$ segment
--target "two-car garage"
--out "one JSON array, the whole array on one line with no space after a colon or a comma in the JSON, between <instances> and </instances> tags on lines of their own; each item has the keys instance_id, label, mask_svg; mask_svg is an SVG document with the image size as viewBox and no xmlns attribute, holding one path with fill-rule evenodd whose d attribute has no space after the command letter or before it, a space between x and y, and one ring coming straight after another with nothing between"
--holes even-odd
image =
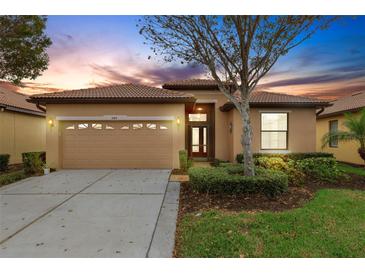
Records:
<instances>
[{"instance_id":1,"label":"two-car garage","mask_svg":"<svg viewBox=\"0 0 365 274\"><path fill-rule=\"evenodd\" d=\"M61 123L62 131L61 143L62 153L62 164L63 168L172 168L173 158L173 146L172 121L66 121Z\"/></svg>"},{"instance_id":2,"label":"two-car garage","mask_svg":"<svg viewBox=\"0 0 365 274\"><path fill-rule=\"evenodd\" d=\"M91 169L120 168L149 168L164 169L179 168L179 151L185 148L185 112L193 106L196 100L192 94L136 84L122 84L117 85L34 95L30 97L30 102L47 108L46 157L48 167L56 169Z\"/></svg>"}]
</instances>

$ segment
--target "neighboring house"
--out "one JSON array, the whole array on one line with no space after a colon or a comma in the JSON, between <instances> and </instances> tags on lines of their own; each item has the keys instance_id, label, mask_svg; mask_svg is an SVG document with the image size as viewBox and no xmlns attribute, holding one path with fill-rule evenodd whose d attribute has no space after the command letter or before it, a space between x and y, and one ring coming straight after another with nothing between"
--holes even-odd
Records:
<instances>
[{"instance_id":1,"label":"neighboring house","mask_svg":"<svg viewBox=\"0 0 365 274\"><path fill-rule=\"evenodd\" d=\"M240 142L242 125L238 113L218 89L215 81L205 80L186 80L169 82L163 85L163 89L141 85L129 84L35 95L31 97L30 101L47 107L47 163L54 168L179 168L178 150L187 149L191 157L199 159L218 159L234 161L236 154L241 153L242 149ZM251 112L253 131L253 152L313 152L316 148L316 109L329 103L309 98L264 92L255 92L251 99Z\"/></svg>"},{"instance_id":2,"label":"neighboring house","mask_svg":"<svg viewBox=\"0 0 365 274\"><path fill-rule=\"evenodd\" d=\"M36 107L36 105L26 101L29 97L20 93L0 87L0 154L10 154L10 164L22 163L22 152L41 151L45 151L46 141L46 127L45 112Z\"/></svg>"},{"instance_id":3,"label":"neighboring house","mask_svg":"<svg viewBox=\"0 0 365 274\"><path fill-rule=\"evenodd\" d=\"M355 113L355 115L359 115L360 110L365 107L365 91L354 93L349 96L344 97L332 102L332 106L328 107L322 112L318 114L317 121L317 151L326 151L334 154L337 160L350 163L358 164L362 164L364 163L357 151L359 146L355 141L351 142L339 142L334 138L329 145L322 149L322 142L321 140L324 134L330 131L342 130L346 130L343 124L344 120L344 113L347 112Z\"/></svg>"}]
</instances>

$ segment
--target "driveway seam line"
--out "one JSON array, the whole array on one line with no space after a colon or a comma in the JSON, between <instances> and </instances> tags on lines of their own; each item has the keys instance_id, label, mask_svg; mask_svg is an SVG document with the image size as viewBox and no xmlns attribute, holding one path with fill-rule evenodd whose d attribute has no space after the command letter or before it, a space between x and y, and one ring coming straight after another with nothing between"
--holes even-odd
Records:
<instances>
[{"instance_id":1,"label":"driveway seam line","mask_svg":"<svg viewBox=\"0 0 365 274\"><path fill-rule=\"evenodd\" d=\"M24 230L33 224L47 215L59 207L64 204L71 199L80 193L93 185L103 179L109 175L114 171L112 169L111 171L99 178L95 181L85 187L78 192L73 194L69 197L60 203L50 209L41 215L15 232L4 239L5 240L0 241L0 245L4 244L6 242L10 239Z\"/></svg>"},{"instance_id":2,"label":"driveway seam line","mask_svg":"<svg viewBox=\"0 0 365 274\"><path fill-rule=\"evenodd\" d=\"M149 246L147 250L145 258L149 258L148 257L152 244L155 234L160 217L166 196L167 190L169 183L168 179L166 185L164 194L159 211L158 215L154 228Z\"/></svg>"}]
</instances>

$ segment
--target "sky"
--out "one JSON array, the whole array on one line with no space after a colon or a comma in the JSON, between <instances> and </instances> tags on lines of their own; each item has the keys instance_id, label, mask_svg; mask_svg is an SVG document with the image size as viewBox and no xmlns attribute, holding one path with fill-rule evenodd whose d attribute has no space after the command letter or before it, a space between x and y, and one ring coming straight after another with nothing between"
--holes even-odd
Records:
<instances>
[{"instance_id":1,"label":"sky","mask_svg":"<svg viewBox=\"0 0 365 274\"><path fill-rule=\"evenodd\" d=\"M49 16L46 31L53 43L48 50L50 61L48 69L34 81L24 80L24 87L21 91L30 94L91 87L120 83L138 83L155 86L161 86L165 81L190 78L207 78L202 68L179 64L164 63L162 59L155 58L147 59L152 54L149 46L144 44L144 40L136 26L139 16ZM258 89L267 91L327 98L334 98L365 90L365 15L356 17L345 17L331 25L329 29L318 32L311 38L292 50L277 62L266 77L260 82Z\"/></svg>"}]
</instances>

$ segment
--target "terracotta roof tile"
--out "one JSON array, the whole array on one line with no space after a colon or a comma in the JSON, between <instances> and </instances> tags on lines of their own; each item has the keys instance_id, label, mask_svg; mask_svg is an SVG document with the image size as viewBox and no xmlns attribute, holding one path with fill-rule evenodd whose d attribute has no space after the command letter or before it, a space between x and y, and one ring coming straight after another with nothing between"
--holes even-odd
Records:
<instances>
[{"instance_id":1,"label":"terracotta roof tile","mask_svg":"<svg viewBox=\"0 0 365 274\"><path fill-rule=\"evenodd\" d=\"M163 89L164 88L175 90L183 90L181 89L190 90L196 90L194 89L201 90L218 90L218 86L216 81L211 79L186 79L184 80L176 80L167 82L162 85Z\"/></svg>"},{"instance_id":2,"label":"terracotta roof tile","mask_svg":"<svg viewBox=\"0 0 365 274\"><path fill-rule=\"evenodd\" d=\"M263 104L270 103L277 103L298 104L328 104L328 101L318 99L314 98L287 94L262 91L256 91L258 92L253 92L250 99L250 103L254 104L258 104L263 103Z\"/></svg>"},{"instance_id":3,"label":"terracotta roof tile","mask_svg":"<svg viewBox=\"0 0 365 274\"><path fill-rule=\"evenodd\" d=\"M355 111L365 107L365 91L361 91L363 92L357 92L352 94L352 95L340 98L332 102L332 106L325 108L325 110L318 116L321 117L326 117L341 113L348 111Z\"/></svg>"},{"instance_id":4,"label":"terracotta roof tile","mask_svg":"<svg viewBox=\"0 0 365 274\"><path fill-rule=\"evenodd\" d=\"M44 112L37 108L35 104L27 102L26 100L30 98L29 97L23 94L0 87L0 106L3 107L12 109L14 111L25 112L39 115L43 115L45 113Z\"/></svg>"},{"instance_id":5,"label":"terracotta roof tile","mask_svg":"<svg viewBox=\"0 0 365 274\"><path fill-rule=\"evenodd\" d=\"M103 100L117 102L125 102L134 100L139 101L148 101L148 100L156 102L161 101L195 101L194 95L181 92L135 84L120 84L122 85L117 85L75 90L68 90L61 92L38 94L31 96L31 101L49 102L54 101L60 101L75 100L82 101Z\"/></svg>"}]
</instances>

